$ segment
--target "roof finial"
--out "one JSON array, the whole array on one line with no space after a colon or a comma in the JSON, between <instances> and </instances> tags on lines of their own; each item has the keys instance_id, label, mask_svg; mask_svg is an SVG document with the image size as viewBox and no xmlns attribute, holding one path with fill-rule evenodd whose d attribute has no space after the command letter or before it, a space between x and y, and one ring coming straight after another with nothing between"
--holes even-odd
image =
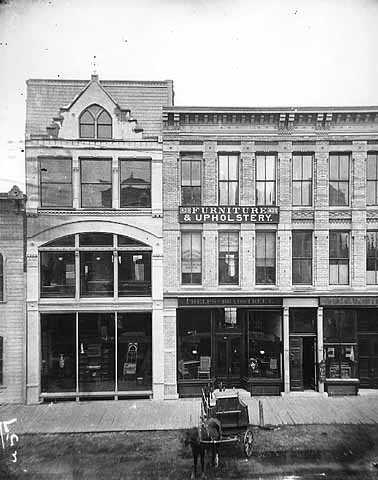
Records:
<instances>
[{"instance_id":1,"label":"roof finial","mask_svg":"<svg viewBox=\"0 0 378 480\"><path fill-rule=\"evenodd\" d=\"M96 55L94 55L93 58L92 67L93 65L93 71L91 76L91 80L94 81L98 81L99 77L98 78L97 67Z\"/></svg>"}]
</instances>

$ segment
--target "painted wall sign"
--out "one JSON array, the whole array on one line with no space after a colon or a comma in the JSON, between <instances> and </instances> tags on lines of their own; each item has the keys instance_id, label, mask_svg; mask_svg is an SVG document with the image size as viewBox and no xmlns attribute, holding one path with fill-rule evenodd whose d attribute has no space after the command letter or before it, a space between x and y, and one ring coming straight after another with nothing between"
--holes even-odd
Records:
<instances>
[{"instance_id":1,"label":"painted wall sign","mask_svg":"<svg viewBox=\"0 0 378 480\"><path fill-rule=\"evenodd\" d=\"M178 215L179 219L179 223L264 223L273 224L279 222L279 206L184 206L180 206Z\"/></svg>"},{"instance_id":2,"label":"painted wall sign","mask_svg":"<svg viewBox=\"0 0 378 480\"><path fill-rule=\"evenodd\" d=\"M178 306L256 306L271 305L282 306L282 297L184 297L178 299Z\"/></svg>"},{"instance_id":3,"label":"painted wall sign","mask_svg":"<svg viewBox=\"0 0 378 480\"><path fill-rule=\"evenodd\" d=\"M322 306L378 306L378 296L366 296L368 297L360 296L343 297L337 296L332 297L319 297L319 305Z\"/></svg>"}]
</instances>

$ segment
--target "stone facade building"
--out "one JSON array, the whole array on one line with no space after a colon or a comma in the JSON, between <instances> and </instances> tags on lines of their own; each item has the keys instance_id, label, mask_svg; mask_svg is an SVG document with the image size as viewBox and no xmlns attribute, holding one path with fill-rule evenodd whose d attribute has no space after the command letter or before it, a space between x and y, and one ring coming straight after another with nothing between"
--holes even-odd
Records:
<instances>
[{"instance_id":1,"label":"stone facade building","mask_svg":"<svg viewBox=\"0 0 378 480\"><path fill-rule=\"evenodd\" d=\"M378 108L218 108L166 107L163 112L163 213L165 350L166 384L181 396L199 395L200 389L209 382L244 388L254 395L264 394L275 395L292 391L311 390L333 394L355 394L359 388L378 388Z\"/></svg>"},{"instance_id":2,"label":"stone facade building","mask_svg":"<svg viewBox=\"0 0 378 480\"><path fill-rule=\"evenodd\" d=\"M25 396L25 264L24 260L25 234L25 197L17 187L13 187L8 193L0 193L0 403L23 403Z\"/></svg>"},{"instance_id":3,"label":"stone facade building","mask_svg":"<svg viewBox=\"0 0 378 480\"><path fill-rule=\"evenodd\" d=\"M27 201L27 403L33 403L54 398L90 399L97 398L147 397L164 398L163 334L163 300L162 273L163 267L161 174L162 168L161 119L163 106L171 106L173 101L172 81L100 81L94 74L90 81L50 80L28 80L27 85L26 159Z\"/></svg>"}]
</instances>

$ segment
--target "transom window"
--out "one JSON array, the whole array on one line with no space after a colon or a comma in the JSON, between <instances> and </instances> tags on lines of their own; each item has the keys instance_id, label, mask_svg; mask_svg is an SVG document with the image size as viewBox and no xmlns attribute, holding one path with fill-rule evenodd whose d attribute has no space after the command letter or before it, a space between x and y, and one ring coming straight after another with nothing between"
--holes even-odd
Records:
<instances>
[{"instance_id":1,"label":"transom window","mask_svg":"<svg viewBox=\"0 0 378 480\"><path fill-rule=\"evenodd\" d=\"M41 247L40 252L40 265L41 297L105 297L151 295L151 247L135 240L127 237L104 233L84 233L60 238Z\"/></svg>"},{"instance_id":2,"label":"transom window","mask_svg":"<svg viewBox=\"0 0 378 480\"><path fill-rule=\"evenodd\" d=\"M112 139L112 120L110 115L105 109L98 105L91 105L80 115L79 124L79 134L80 138Z\"/></svg>"},{"instance_id":3,"label":"transom window","mask_svg":"<svg viewBox=\"0 0 378 480\"><path fill-rule=\"evenodd\" d=\"M256 154L256 200L258 205L275 205L276 201L276 154Z\"/></svg>"},{"instance_id":4,"label":"transom window","mask_svg":"<svg viewBox=\"0 0 378 480\"><path fill-rule=\"evenodd\" d=\"M369 152L367 158L367 169L366 173L367 181L367 205L378 205L378 152Z\"/></svg>"},{"instance_id":5,"label":"transom window","mask_svg":"<svg viewBox=\"0 0 378 480\"><path fill-rule=\"evenodd\" d=\"M349 204L349 154L331 154L329 158L329 206L340 206Z\"/></svg>"}]
</instances>

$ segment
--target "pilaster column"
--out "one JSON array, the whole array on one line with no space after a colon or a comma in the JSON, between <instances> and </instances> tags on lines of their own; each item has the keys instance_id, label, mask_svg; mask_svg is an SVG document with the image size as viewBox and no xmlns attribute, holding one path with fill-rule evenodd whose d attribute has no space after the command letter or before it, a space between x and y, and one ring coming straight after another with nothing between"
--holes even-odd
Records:
<instances>
[{"instance_id":1,"label":"pilaster column","mask_svg":"<svg viewBox=\"0 0 378 480\"><path fill-rule=\"evenodd\" d=\"M41 364L40 351L40 341L41 337L38 307L38 253L37 248L33 246L27 254L27 292L26 313L27 317L26 326L27 350L27 360L26 397L27 404L40 403L40 368Z\"/></svg>"},{"instance_id":2,"label":"pilaster column","mask_svg":"<svg viewBox=\"0 0 378 480\"><path fill-rule=\"evenodd\" d=\"M155 217L162 217L162 187L161 189L162 182L162 159L152 159L151 178L151 197L152 215Z\"/></svg>"},{"instance_id":3,"label":"pilaster column","mask_svg":"<svg viewBox=\"0 0 378 480\"><path fill-rule=\"evenodd\" d=\"M213 225L209 225L203 224L203 239L202 243L203 247L202 258L203 286L206 288L213 288L217 286L218 282L218 238L217 231L213 229L214 227Z\"/></svg>"},{"instance_id":4,"label":"pilaster column","mask_svg":"<svg viewBox=\"0 0 378 480\"><path fill-rule=\"evenodd\" d=\"M176 316L177 300L175 299L164 300L164 370L165 374L164 381L164 399L178 399L177 386L177 326Z\"/></svg>"},{"instance_id":5,"label":"pilaster column","mask_svg":"<svg viewBox=\"0 0 378 480\"><path fill-rule=\"evenodd\" d=\"M217 162L216 141L205 141L203 147L203 193L202 197L203 205L218 205L218 169Z\"/></svg>"},{"instance_id":6,"label":"pilaster column","mask_svg":"<svg viewBox=\"0 0 378 480\"><path fill-rule=\"evenodd\" d=\"M160 252L161 246L157 245L152 256L152 296L153 300L152 321L152 365L153 387L153 399L164 399L164 328L163 305L163 258L161 250Z\"/></svg>"},{"instance_id":7,"label":"pilaster column","mask_svg":"<svg viewBox=\"0 0 378 480\"><path fill-rule=\"evenodd\" d=\"M323 307L318 307L317 312L317 353L318 365L323 359ZM318 390L320 393L324 393L324 382L320 382L318 376Z\"/></svg>"},{"instance_id":8,"label":"pilaster column","mask_svg":"<svg viewBox=\"0 0 378 480\"><path fill-rule=\"evenodd\" d=\"M39 205L40 205L39 192L39 162L37 157L30 156L31 154L26 148L26 192L27 196L26 209L29 213L36 212Z\"/></svg>"},{"instance_id":9,"label":"pilaster column","mask_svg":"<svg viewBox=\"0 0 378 480\"><path fill-rule=\"evenodd\" d=\"M284 392L289 394L290 390L290 374L289 351L289 307L284 307L283 312L283 343L284 347L283 352L283 356L284 386Z\"/></svg>"}]
</instances>

